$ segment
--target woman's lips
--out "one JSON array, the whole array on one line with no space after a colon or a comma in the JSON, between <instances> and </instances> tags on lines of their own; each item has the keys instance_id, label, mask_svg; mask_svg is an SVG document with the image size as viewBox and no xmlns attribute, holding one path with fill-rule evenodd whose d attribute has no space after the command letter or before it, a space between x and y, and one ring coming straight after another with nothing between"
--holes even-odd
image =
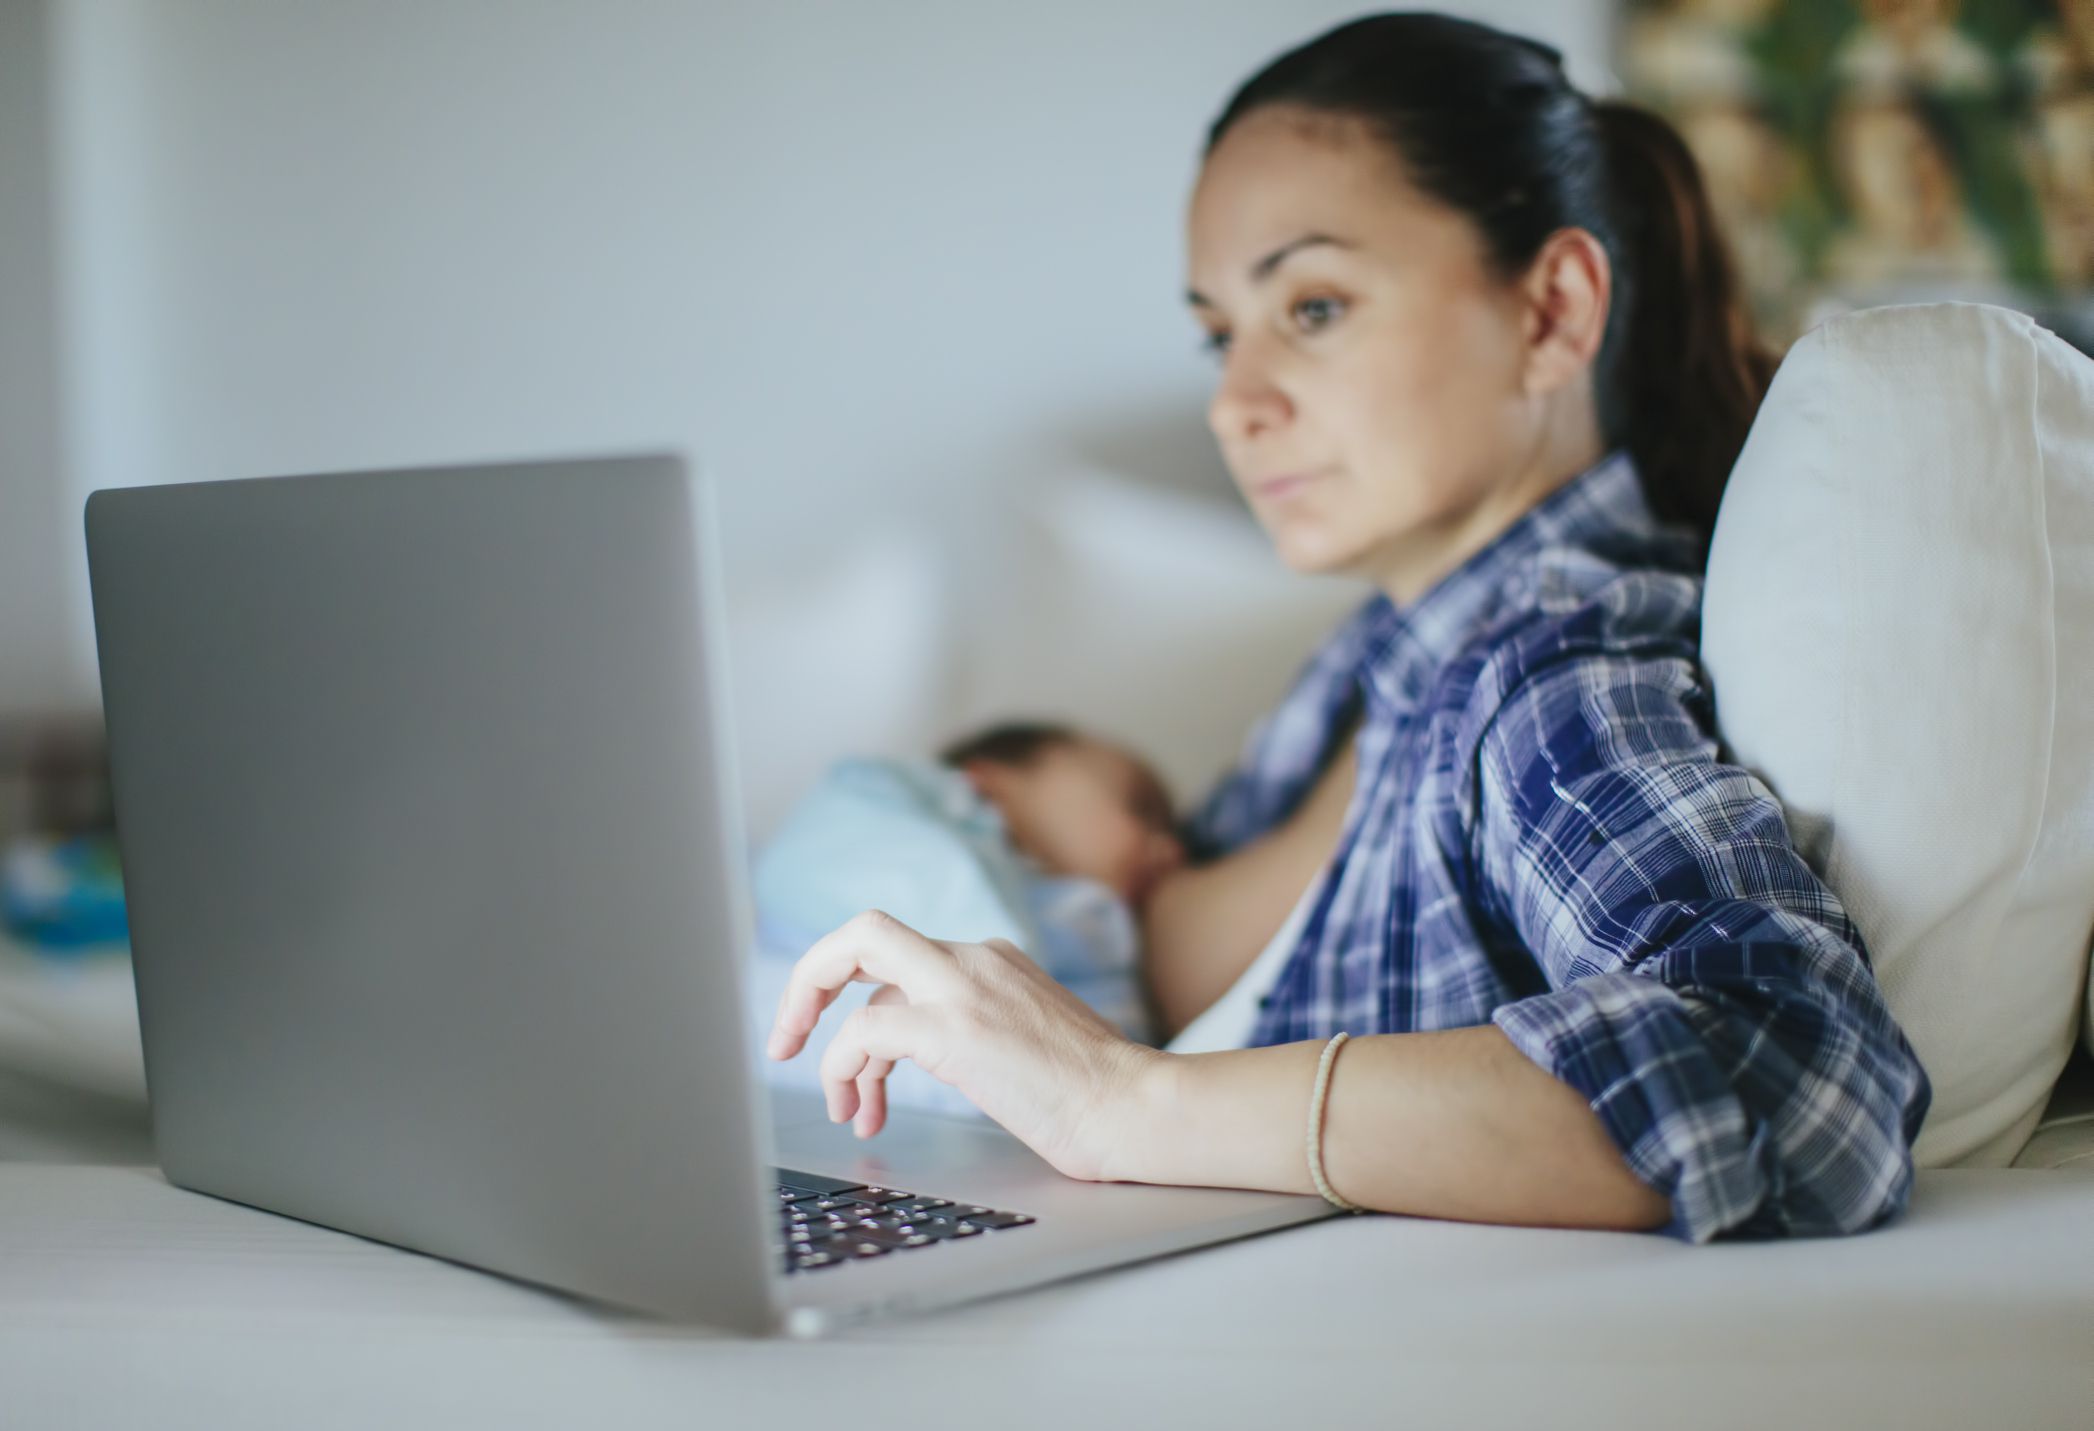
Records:
<instances>
[{"instance_id":1,"label":"woman's lips","mask_svg":"<svg viewBox=\"0 0 2094 1431\"><path fill-rule=\"evenodd\" d=\"M1253 493L1262 500L1271 501L1290 496L1327 473L1318 472L1283 474L1257 482L1252 486Z\"/></svg>"}]
</instances>

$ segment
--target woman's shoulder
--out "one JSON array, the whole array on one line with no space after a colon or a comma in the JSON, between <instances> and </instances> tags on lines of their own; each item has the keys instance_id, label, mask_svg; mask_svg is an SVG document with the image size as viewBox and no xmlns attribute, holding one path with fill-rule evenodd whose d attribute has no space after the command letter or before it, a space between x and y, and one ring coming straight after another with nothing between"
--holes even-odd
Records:
<instances>
[{"instance_id":1,"label":"woman's shoulder","mask_svg":"<svg viewBox=\"0 0 2094 1431\"><path fill-rule=\"evenodd\" d=\"M1518 675L1564 660L1619 657L1644 651L1698 648L1703 581L1700 575L1671 566L1636 564L1591 551L1561 550L1544 553L1533 569L1534 594L1491 647L1488 658L1508 675Z\"/></svg>"},{"instance_id":2,"label":"woman's shoulder","mask_svg":"<svg viewBox=\"0 0 2094 1431\"><path fill-rule=\"evenodd\" d=\"M1475 752L1506 705L1520 695L1539 699L1545 689L1572 688L1589 692L1635 687L1694 701L1706 693L1699 654L1701 577L1674 567L1616 563L1590 552L1550 553L1532 569L1532 588L1446 672L1436 704L1440 737L1451 745L1456 766L1473 769Z\"/></svg>"}]
</instances>

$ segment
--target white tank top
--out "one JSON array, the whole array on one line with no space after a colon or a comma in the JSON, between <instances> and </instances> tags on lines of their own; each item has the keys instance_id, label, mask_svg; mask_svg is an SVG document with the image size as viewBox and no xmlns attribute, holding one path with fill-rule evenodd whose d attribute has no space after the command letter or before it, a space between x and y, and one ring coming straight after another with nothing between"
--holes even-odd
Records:
<instances>
[{"instance_id":1,"label":"white tank top","mask_svg":"<svg viewBox=\"0 0 2094 1431\"><path fill-rule=\"evenodd\" d=\"M1323 878L1320 874L1306 889L1277 933L1228 990L1165 1045L1170 1053L1194 1053L1244 1048L1252 1035L1259 1011L1259 1001L1273 988L1298 939Z\"/></svg>"}]
</instances>

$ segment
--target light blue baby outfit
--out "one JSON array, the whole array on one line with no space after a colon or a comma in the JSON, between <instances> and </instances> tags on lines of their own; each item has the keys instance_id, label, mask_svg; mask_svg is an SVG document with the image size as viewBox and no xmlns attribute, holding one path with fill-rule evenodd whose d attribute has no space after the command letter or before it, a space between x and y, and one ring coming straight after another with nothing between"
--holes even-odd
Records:
<instances>
[{"instance_id":1,"label":"light blue baby outfit","mask_svg":"<svg viewBox=\"0 0 2094 1431\"><path fill-rule=\"evenodd\" d=\"M1112 889L1092 879L1049 874L1012 845L1002 814L959 770L931 761L855 757L835 763L789 814L754 862L758 944L749 988L759 1048L770 1027L792 963L816 940L864 909L880 908L931 938L956 941L1009 940L1129 1037L1147 1043L1151 1037L1136 976L1139 933L1132 910ZM906 1062L887 1081L891 1104L972 1113L972 1103ZM827 1040L819 1030L799 1057L767 1070L773 1082L817 1088L819 1055ZM826 1029L870 996L873 985L856 983L842 993L822 1021Z\"/></svg>"}]
</instances>

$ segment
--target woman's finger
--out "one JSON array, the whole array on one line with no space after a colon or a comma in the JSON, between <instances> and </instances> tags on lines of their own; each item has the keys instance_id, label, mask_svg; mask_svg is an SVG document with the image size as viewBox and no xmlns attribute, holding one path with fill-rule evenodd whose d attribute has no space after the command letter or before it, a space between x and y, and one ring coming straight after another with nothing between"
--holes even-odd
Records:
<instances>
[{"instance_id":1,"label":"woman's finger","mask_svg":"<svg viewBox=\"0 0 2094 1431\"><path fill-rule=\"evenodd\" d=\"M862 1138L871 1137L883 1127L887 1112L886 1081L895 1066L893 1060L870 1058L866 1068L857 1078L858 1108L855 1117L855 1133ZM882 984L873 990L866 1001L868 1006L906 1004L906 998L899 987L892 984Z\"/></svg>"},{"instance_id":2,"label":"woman's finger","mask_svg":"<svg viewBox=\"0 0 2094 1431\"><path fill-rule=\"evenodd\" d=\"M830 1121L842 1122L859 1111L859 1079L876 1059L890 1065L904 1058L919 1058L930 1051L926 1042L932 1027L925 1011L906 1004L866 1005L852 1012L837 1029L821 1059L819 1074ZM880 1110L884 1118L884 1096Z\"/></svg>"},{"instance_id":3,"label":"woman's finger","mask_svg":"<svg viewBox=\"0 0 2094 1431\"><path fill-rule=\"evenodd\" d=\"M914 1000L932 996L948 988L952 978L950 953L883 911L871 910L857 916L817 941L795 964L782 995L766 1050L771 1058L784 1059L796 1055L836 994L854 980L895 984Z\"/></svg>"},{"instance_id":4,"label":"woman's finger","mask_svg":"<svg viewBox=\"0 0 2094 1431\"><path fill-rule=\"evenodd\" d=\"M886 1114L886 1080L895 1066L891 1060L871 1058L856 1080L859 1104L856 1114L855 1133L862 1138L871 1137L883 1127Z\"/></svg>"}]
</instances>

